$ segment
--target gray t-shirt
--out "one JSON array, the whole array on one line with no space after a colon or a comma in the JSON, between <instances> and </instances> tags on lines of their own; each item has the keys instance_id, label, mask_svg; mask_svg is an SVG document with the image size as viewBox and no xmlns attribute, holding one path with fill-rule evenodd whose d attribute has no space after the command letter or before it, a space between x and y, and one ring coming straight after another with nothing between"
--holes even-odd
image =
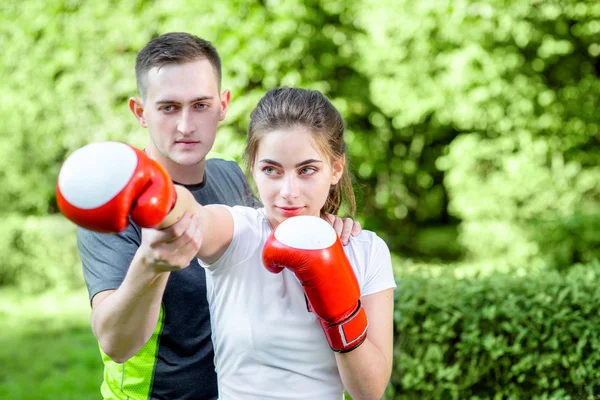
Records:
<instances>
[{"instance_id":1,"label":"gray t-shirt","mask_svg":"<svg viewBox=\"0 0 600 400\"><path fill-rule=\"evenodd\" d=\"M213 360L214 355L211 339L210 318L206 294L206 281L205 272L195 258L188 267L171 273L164 293L158 326L149 342L132 358L124 364L117 364L104 355L105 370L102 391L104 398L154 399L208 399L217 398L217 383ZM102 234L79 228L77 232L78 246L90 299L99 292L118 288L124 279L130 264L141 242L141 228L130 220L129 226L119 234ZM261 205L252 194L241 170L235 162L218 159L211 159L206 162L204 181L197 185L186 185L200 204L245 205L256 208Z\"/></svg>"}]
</instances>

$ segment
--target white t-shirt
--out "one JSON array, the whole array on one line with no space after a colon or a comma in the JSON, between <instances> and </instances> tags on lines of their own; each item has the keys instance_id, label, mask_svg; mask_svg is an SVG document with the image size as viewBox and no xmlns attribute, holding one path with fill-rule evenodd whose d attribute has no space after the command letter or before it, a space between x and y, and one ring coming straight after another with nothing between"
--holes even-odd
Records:
<instances>
[{"instance_id":1,"label":"white t-shirt","mask_svg":"<svg viewBox=\"0 0 600 400\"><path fill-rule=\"evenodd\" d=\"M344 390L335 359L316 316L308 311L303 289L293 272L287 269L278 274L270 273L262 264L263 246L272 230L263 209L236 206L229 209L234 219L234 232L231 244L219 260L211 265L199 263L207 268L207 294L210 310L212 335L220 399L298 399L341 400ZM396 287L388 246L375 233L364 230L343 248L354 270L363 296Z\"/></svg>"}]
</instances>

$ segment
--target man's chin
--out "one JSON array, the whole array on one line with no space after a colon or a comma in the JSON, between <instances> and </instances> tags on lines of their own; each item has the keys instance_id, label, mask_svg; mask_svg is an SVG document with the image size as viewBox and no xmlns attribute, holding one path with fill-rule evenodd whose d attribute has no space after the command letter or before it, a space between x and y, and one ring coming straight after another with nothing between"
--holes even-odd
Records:
<instances>
[{"instance_id":1,"label":"man's chin","mask_svg":"<svg viewBox=\"0 0 600 400\"><path fill-rule=\"evenodd\" d=\"M195 154L176 154L172 155L171 160L178 164L183 166L187 166L191 167L200 165L205 161L206 153L197 153Z\"/></svg>"}]
</instances>

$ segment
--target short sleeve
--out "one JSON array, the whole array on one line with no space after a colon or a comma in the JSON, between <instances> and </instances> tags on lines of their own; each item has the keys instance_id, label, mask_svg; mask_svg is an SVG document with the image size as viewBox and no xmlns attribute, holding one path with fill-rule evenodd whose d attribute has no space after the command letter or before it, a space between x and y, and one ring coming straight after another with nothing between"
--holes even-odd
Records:
<instances>
[{"instance_id":1,"label":"short sleeve","mask_svg":"<svg viewBox=\"0 0 600 400\"><path fill-rule=\"evenodd\" d=\"M116 289L120 286L124 279L141 241L141 234L138 228L130 223L126 230L117 234L104 234L95 232L79 227L77 229L77 242L79 253L82 263L84 277L88 290L90 300L98 293L102 291Z\"/></svg>"},{"instance_id":2,"label":"short sleeve","mask_svg":"<svg viewBox=\"0 0 600 400\"><path fill-rule=\"evenodd\" d=\"M396 288L396 284L393 271L390 252L386 243L378 236L373 233L371 246L368 258L368 264L365 273L365 281L360 294L364 296L392 288Z\"/></svg>"},{"instance_id":3,"label":"short sleeve","mask_svg":"<svg viewBox=\"0 0 600 400\"><path fill-rule=\"evenodd\" d=\"M266 227L265 222L266 221L262 213L253 208L241 206L237 206L233 207L223 206L230 212L233 218L234 228L234 232L231 242L226 250L218 260L211 264L198 260L200 265L212 272L226 266L230 268L245 262L257 251L261 245Z\"/></svg>"}]
</instances>

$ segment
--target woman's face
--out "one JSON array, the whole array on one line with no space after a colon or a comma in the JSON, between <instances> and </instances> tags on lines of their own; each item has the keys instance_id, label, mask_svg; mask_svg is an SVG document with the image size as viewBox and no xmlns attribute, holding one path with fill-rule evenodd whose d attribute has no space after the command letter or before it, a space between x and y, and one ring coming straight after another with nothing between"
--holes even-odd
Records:
<instances>
[{"instance_id":1,"label":"woman's face","mask_svg":"<svg viewBox=\"0 0 600 400\"><path fill-rule=\"evenodd\" d=\"M304 127L299 126L266 132L259 143L252 170L253 176L268 218L273 227L289 217L300 215L320 216L320 211L327 199L331 185L335 184L340 180L343 171L344 159L331 163L325 155L321 153L310 131Z\"/></svg>"}]
</instances>

